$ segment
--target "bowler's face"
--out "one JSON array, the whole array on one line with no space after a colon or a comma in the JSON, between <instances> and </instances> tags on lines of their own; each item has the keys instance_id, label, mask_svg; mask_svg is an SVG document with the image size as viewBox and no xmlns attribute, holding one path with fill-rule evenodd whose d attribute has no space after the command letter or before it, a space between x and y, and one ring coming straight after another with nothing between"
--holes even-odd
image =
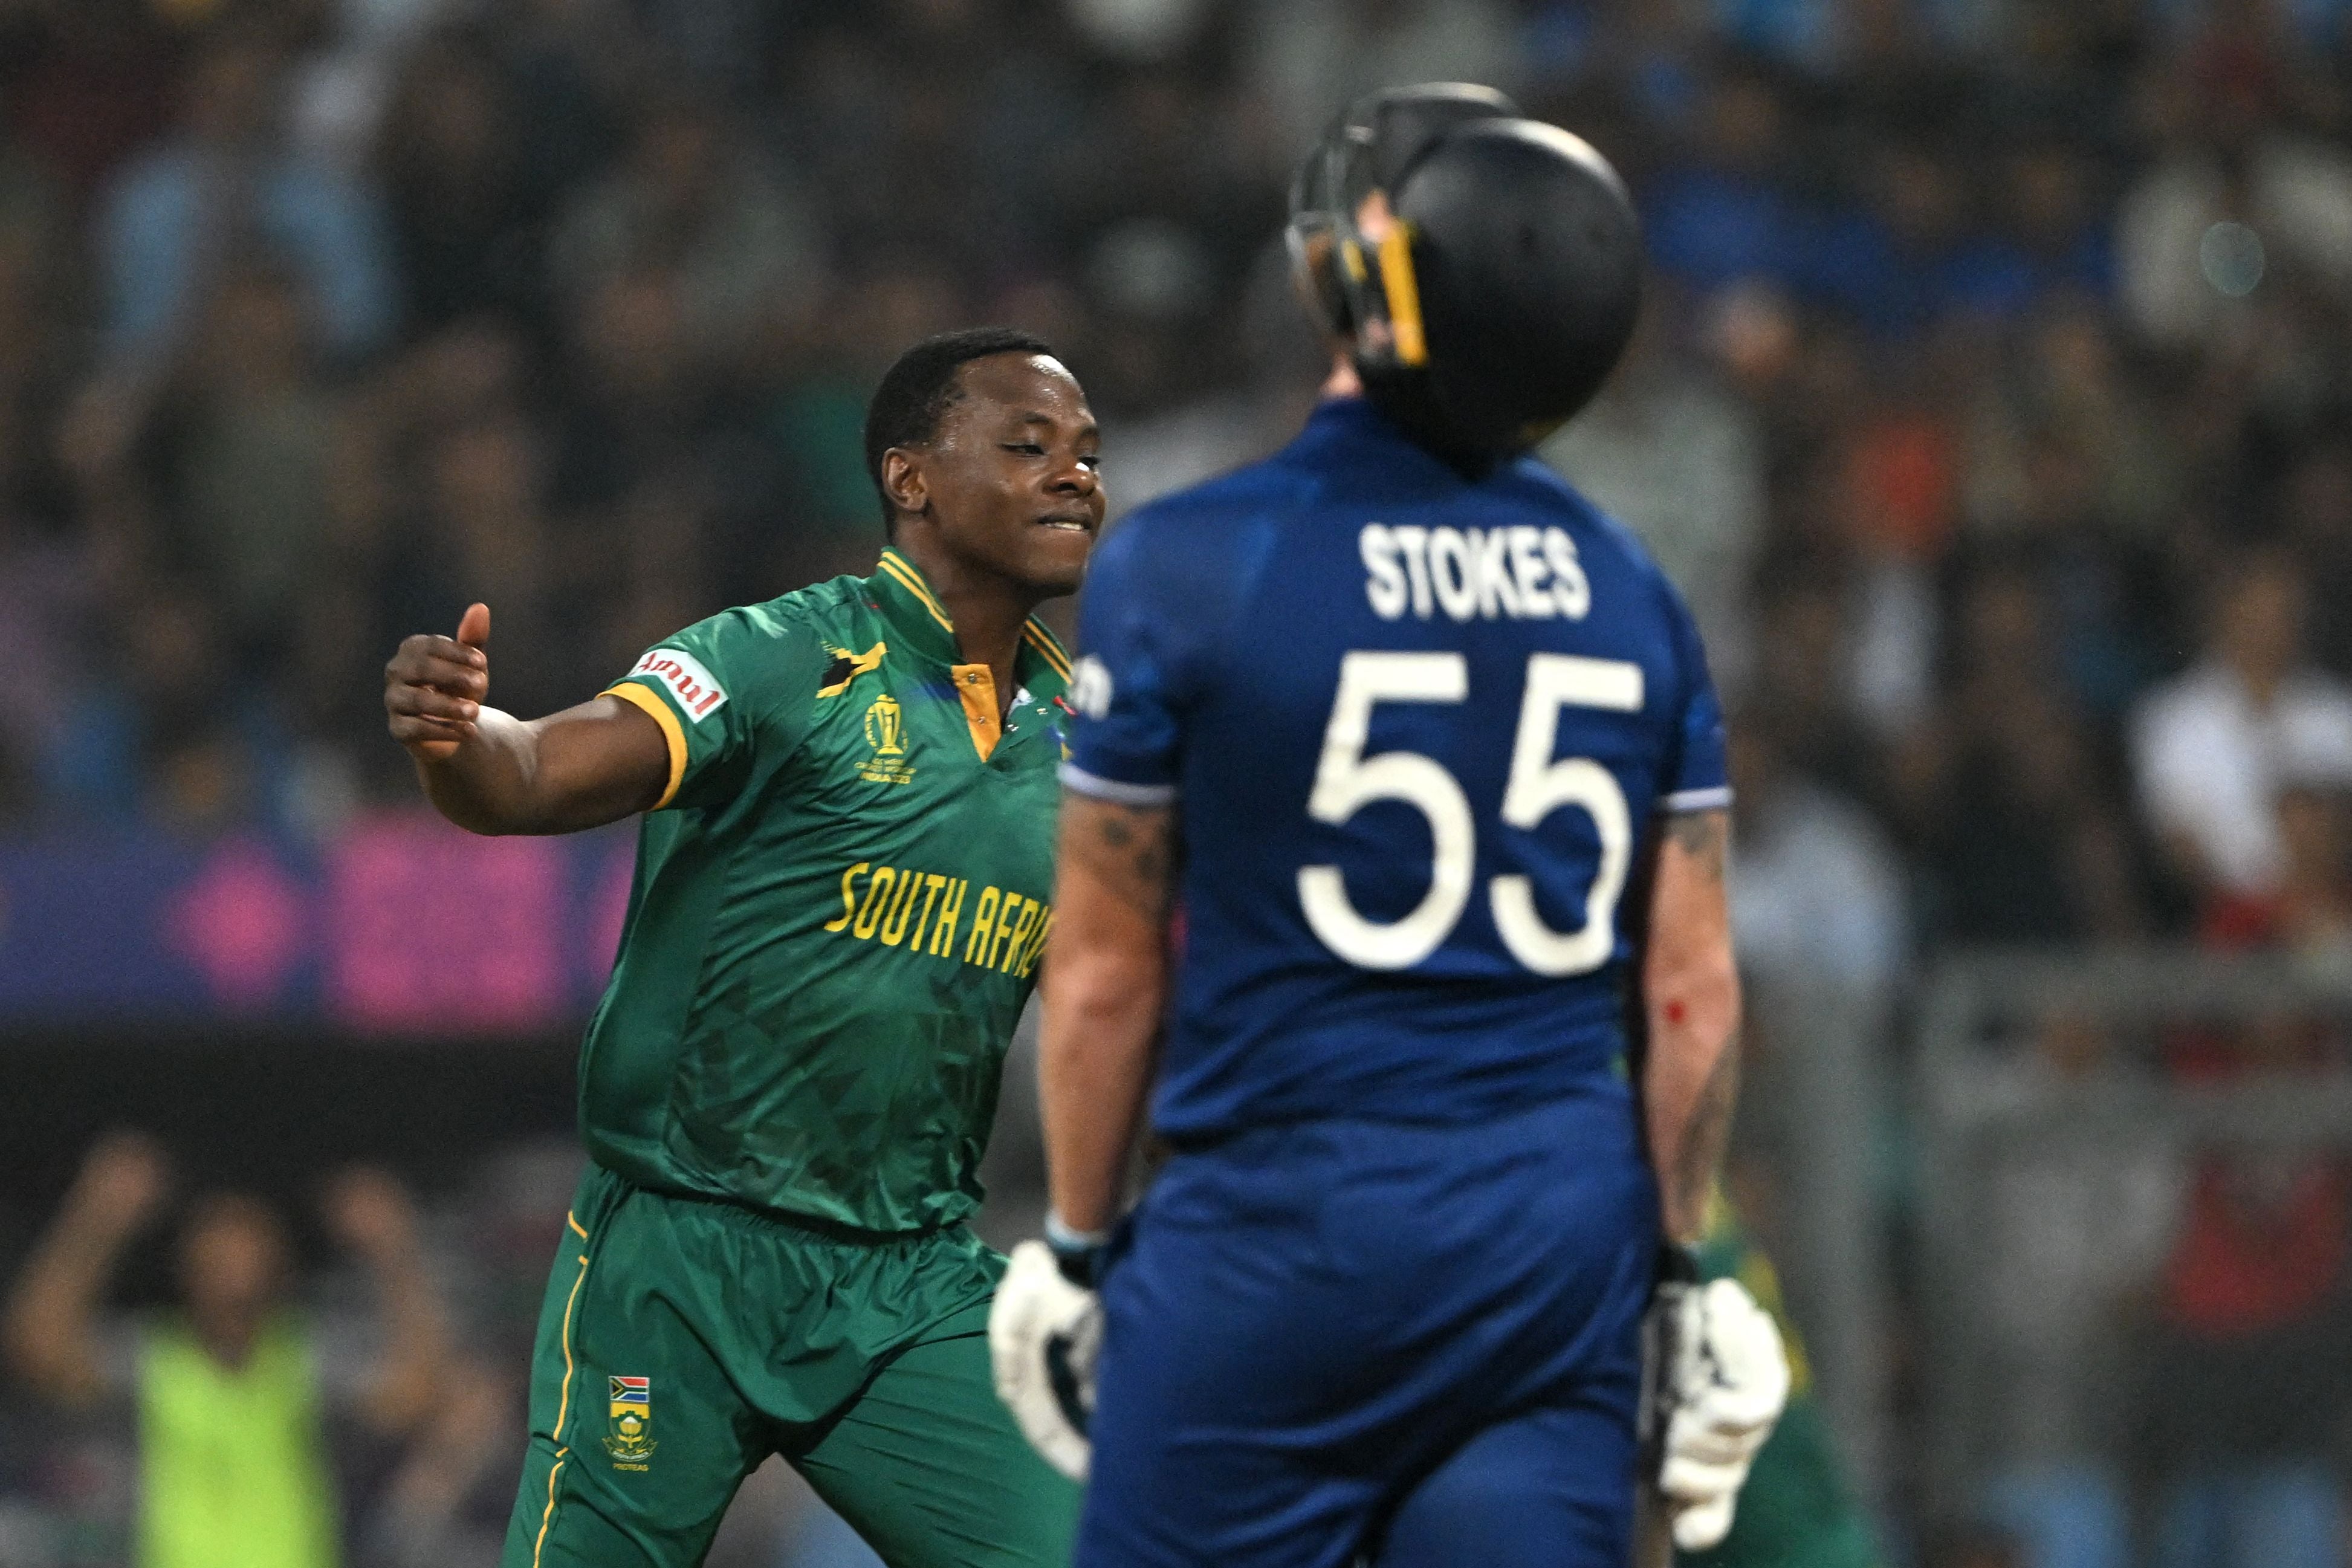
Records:
<instances>
[{"instance_id":1,"label":"bowler's face","mask_svg":"<svg viewBox=\"0 0 2352 1568\"><path fill-rule=\"evenodd\" d=\"M975 565L1048 595L1075 592L1105 516L1106 500L1098 475L1099 431L1081 389L1067 370L1050 356L1005 353L972 361L960 370L960 395L945 412L924 461L925 478L943 543Z\"/></svg>"}]
</instances>

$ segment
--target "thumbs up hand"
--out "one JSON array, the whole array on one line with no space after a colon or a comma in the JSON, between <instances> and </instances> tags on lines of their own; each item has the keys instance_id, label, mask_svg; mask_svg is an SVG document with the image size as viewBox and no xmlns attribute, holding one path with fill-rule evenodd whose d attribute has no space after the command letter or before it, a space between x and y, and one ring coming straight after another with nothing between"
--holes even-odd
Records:
<instances>
[{"instance_id":1,"label":"thumbs up hand","mask_svg":"<svg viewBox=\"0 0 2352 1568\"><path fill-rule=\"evenodd\" d=\"M478 602L467 606L454 638L421 634L405 637L385 668L384 700L391 735L422 761L445 761L475 734L477 719L488 690L487 647L491 619L488 605Z\"/></svg>"}]
</instances>

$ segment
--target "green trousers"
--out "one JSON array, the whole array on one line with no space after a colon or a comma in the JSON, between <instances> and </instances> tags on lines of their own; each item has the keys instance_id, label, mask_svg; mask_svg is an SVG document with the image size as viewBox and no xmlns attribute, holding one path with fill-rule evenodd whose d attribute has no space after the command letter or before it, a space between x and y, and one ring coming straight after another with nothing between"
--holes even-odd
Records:
<instances>
[{"instance_id":1,"label":"green trousers","mask_svg":"<svg viewBox=\"0 0 2352 1568\"><path fill-rule=\"evenodd\" d=\"M593 1165L577 1195L542 1309L532 1367L530 1447L501 1568L688 1568L701 1562L739 1483L772 1454L782 1454L892 1568L1065 1568L1079 1493L1031 1450L992 1394L985 1335L988 1303L1003 1262L963 1227L878 1241L842 1239L737 1206L649 1193Z\"/></svg>"}]
</instances>

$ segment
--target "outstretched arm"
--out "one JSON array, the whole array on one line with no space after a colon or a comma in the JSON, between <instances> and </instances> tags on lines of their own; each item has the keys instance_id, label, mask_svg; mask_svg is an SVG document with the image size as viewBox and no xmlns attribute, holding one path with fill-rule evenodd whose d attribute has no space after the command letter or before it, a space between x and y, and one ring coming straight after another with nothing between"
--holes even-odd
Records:
<instances>
[{"instance_id":1,"label":"outstretched arm","mask_svg":"<svg viewBox=\"0 0 2352 1568\"><path fill-rule=\"evenodd\" d=\"M380 1171L359 1169L347 1172L331 1189L323 1206L324 1218L335 1237L359 1256L372 1280L383 1318L383 1351L368 1374L361 1396L361 1412L371 1425L384 1432L405 1432L437 1408L449 1368L456 1358L447 1313L431 1269L408 1195L392 1177Z\"/></svg>"},{"instance_id":2,"label":"outstretched arm","mask_svg":"<svg viewBox=\"0 0 2352 1568\"><path fill-rule=\"evenodd\" d=\"M51 1400L68 1405L85 1404L99 1394L103 1378L93 1328L99 1301L124 1247L144 1226L163 1201L168 1178L163 1155L147 1139L135 1134L115 1134L94 1147L56 1221L40 1241L9 1300L5 1323L6 1348L16 1376Z\"/></svg>"},{"instance_id":3,"label":"outstretched arm","mask_svg":"<svg viewBox=\"0 0 2352 1568\"><path fill-rule=\"evenodd\" d=\"M1703 1232L1708 1193L1723 1158L1738 1089L1740 996L1731 942L1725 879L1729 813L1714 809L1666 816L1655 852L1639 972L1646 1037L1642 1086L1649 1145L1660 1184L1664 1228L1673 1240L1695 1243Z\"/></svg>"},{"instance_id":4,"label":"outstretched arm","mask_svg":"<svg viewBox=\"0 0 2352 1568\"><path fill-rule=\"evenodd\" d=\"M486 835L563 833L600 826L654 806L664 795L671 771L668 743L654 718L610 695L527 722L484 704L488 692L488 609L478 603L467 608L455 638L421 635L406 637L386 667L384 700L391 734L410 751L426 796L443 816L467 830Z\"/></svg>"},{"instance_id":5,"label":"outstretched arm","mask_svg":"<svg viewBox=\"0 0 2352 1568\"><path fill-rule=\"evenodd\" d=\"M1169 984L1168 929L1176 872L1177 843L1173 808L1123 805L1065 792L1060 826L1054 931L1043 979L1040 1086L1051 1202L1061 1222L1076 1232L1101 1232L1116 1222L1129 1152L1141 1118Z\"/></svg>"}]
</instances>

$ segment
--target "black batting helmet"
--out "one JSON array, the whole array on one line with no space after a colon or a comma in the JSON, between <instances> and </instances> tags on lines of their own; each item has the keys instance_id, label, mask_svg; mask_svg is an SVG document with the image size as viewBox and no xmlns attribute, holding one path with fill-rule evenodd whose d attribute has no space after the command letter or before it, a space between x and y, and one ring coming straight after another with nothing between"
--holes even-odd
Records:
<instances>
[{"instance_id":1,"label":"black batting helmet","mask_svg":"<svg viewBox=\"0 0 2352 1568\"><path fill-rule=\"evenodd\" d=\"M1638 226L1622 180L1590 144L1555 127L1525 119L1502 93L1467 84L1436 84L1376 93L1354 105L1311 152L1293 184L1288 243L1302 289L1327 327L1343 340L1370 398L1425 447L1472 470L1528 447L1589 402L1622 353L1638 310L1642 262Z\"/></svg>"}]
</instances>

